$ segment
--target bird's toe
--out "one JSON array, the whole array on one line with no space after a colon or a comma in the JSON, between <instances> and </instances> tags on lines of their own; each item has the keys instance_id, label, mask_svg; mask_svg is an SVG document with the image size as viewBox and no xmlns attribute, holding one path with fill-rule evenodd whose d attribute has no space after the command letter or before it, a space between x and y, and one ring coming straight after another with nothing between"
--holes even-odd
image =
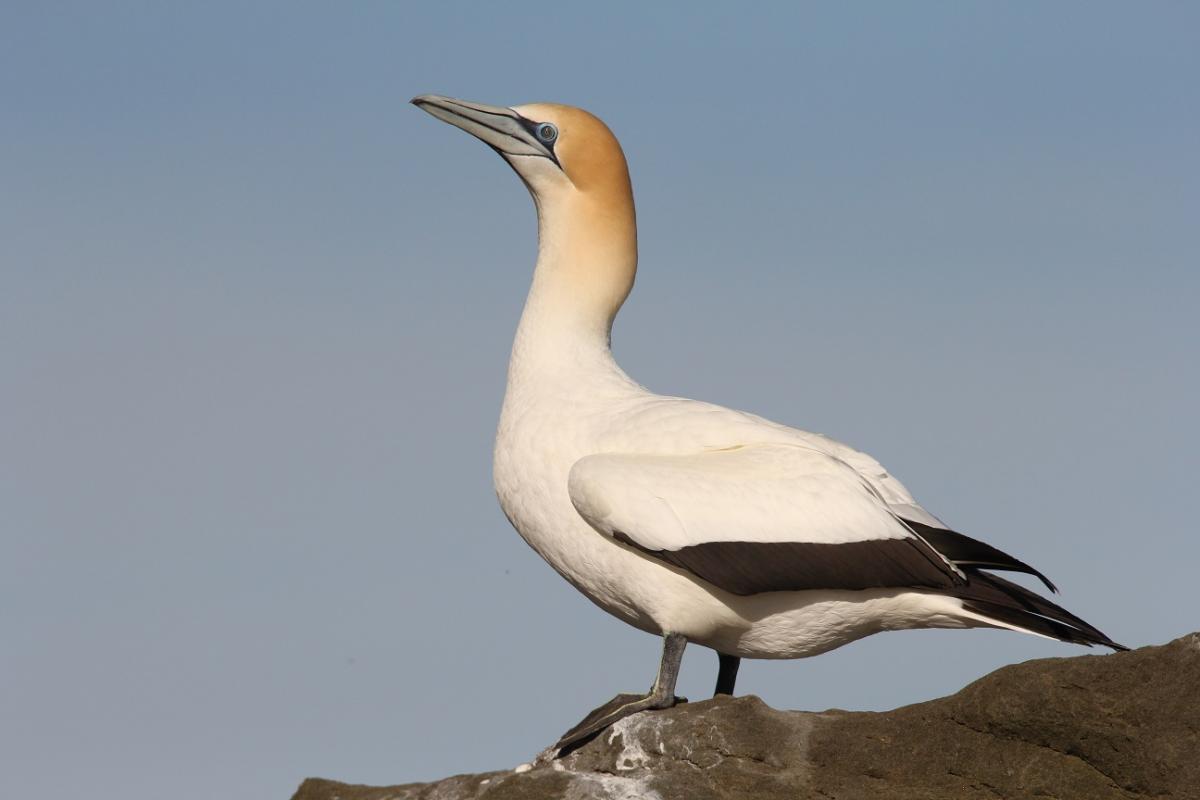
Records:
<instances>
[{"instance_id":1,"label":"bird's toe","mask_svg":"<svg viewBox=\"0 0 1200 800\"><path fill-rule=\"evenodd\" d=\"M589 741L606 728L626 717L644 710L654 710L668 708L678 703L686 703L688 699L669 695L663 699L652 694L644 695L622 693L588 713L581 721L565 733L551 749L558 752L556 757L563 757Z\"/></svg>"}]
</instances>

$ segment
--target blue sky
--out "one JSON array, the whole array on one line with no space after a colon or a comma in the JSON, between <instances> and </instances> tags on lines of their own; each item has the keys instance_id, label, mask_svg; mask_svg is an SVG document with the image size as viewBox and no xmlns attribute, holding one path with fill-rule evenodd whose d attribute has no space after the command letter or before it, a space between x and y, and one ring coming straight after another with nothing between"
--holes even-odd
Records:
<instances>
[{"instance_id":1,"label":"blue sky","mask_svg":"<svg viewBox=\"0 0 1200 800\"><path fill-rule=\"evenodd\" d=\"M657 391L718 401L836 437L877 455L934 513L1038 566L1061 586L1063 604L1130 646L1161 642L1196 628L1193 566L1200 555L1191 505L1197 448L1200 163L1196 8L1187 4L762 4L751 10L696 4L536 4L8 4L0 13L0 604L0 757L11 793L63 796L109 786L130 798L286 797L305 775L387 784L518 764L614 692L641 690L653 677L659 643L599 612L540 561L505 523L491 491L490 450L509 347L536 249L534 214L525 190L493 152L406 104L425 91L505 105L545 100L581 105L604 117L625 144L637 194L642 258L637 287L614 331L615 353L631 375ZM884 709L949 693L1003 663L1086 651L1004 632L883 634L810 661L744 664L739 686L778 707ZM696 699L710 693L717 659L696 647L685 656L682 692Z\"/></svg>"}]
</instances>

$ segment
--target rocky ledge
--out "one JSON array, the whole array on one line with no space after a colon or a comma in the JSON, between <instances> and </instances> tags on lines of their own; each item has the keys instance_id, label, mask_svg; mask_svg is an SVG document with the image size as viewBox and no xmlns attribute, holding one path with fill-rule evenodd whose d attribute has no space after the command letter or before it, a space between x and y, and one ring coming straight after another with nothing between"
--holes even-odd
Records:
<instances>
[{"instance_id":1,"label":"rocky ledge","mask_svg":"<svg viewBox=\"0 0 1200 800\"><path fill-rule=\"evenodd\" d=\"M1062 800L1106 800L1110 798L1200 798L1200 633L1164 645L1118 654L1037 660L1001 668L951 696L882 713L831 711L820 713L773 710L755 696L716 699L628 717L564 759L515 770L452 777L433 783L374 788L309 778L300 787L292 800L537 800L541 798L629 800L822 799L959 800L1044 797Z\"/></svg>"}]
</instances>

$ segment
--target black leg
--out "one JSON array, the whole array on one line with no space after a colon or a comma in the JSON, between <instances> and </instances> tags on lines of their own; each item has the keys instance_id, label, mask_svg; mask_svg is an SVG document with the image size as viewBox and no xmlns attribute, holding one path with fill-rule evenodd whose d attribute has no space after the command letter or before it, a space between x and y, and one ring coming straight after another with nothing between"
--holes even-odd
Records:
<instances>
[{"instance_id":1,"label":"black leg","mask_svg":"<svg viewBox=\"0 0 1200 800\"><path fill-rule=\"evenodd\" d=\"M664 645L658 674L650 692L645 695L619 694L607 703L593 710L578 724L562 736L552 749L558 752L559 756L564 755L591 737L623 718L643 710L668 708L679 702L686 702L685 698L677 698L674 694L682 656L688 640L681 634L668 633L664 637Z\"/></svg>"},{"instance_id":2,"label":"black leg","mask_svg":"<svg viewBox=\"0 0 1200 800\"><path fill-rule=\"evenodd\" d=\"M738 670L740 663L740 657L727 655L723 653L718 653L719 663L719 671L714 696L725 695L733 695Z\"/></svg>"}]
</instances>

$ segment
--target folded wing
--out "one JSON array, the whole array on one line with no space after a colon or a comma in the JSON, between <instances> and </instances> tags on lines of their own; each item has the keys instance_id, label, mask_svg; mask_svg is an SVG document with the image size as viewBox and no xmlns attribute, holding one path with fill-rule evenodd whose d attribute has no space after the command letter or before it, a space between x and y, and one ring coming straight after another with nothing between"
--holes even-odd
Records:
<instances>
[{"instance_id":1,"label":"folded wing","mask_svg":"<svg viewBox=\"0 0 1200 800\"><path fill-rule=\"evenodd\" d=\"M877 587L909 587L947 590L965 583L963 573L891 510L880 493L850 465L820 450L797 444L750 445L683 455L597 454L580 459L569 473L570 499L579 513L596 530L737 595L805 589L863 589Z\"/></svg>"}]
</instances>

